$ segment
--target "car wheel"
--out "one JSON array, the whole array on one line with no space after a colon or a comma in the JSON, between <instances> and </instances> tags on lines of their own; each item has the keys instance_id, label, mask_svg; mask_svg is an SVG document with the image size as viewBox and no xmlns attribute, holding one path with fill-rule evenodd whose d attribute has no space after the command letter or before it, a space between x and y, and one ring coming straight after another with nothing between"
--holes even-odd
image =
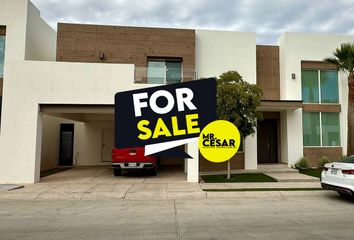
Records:
<instances>
[{"instance_id":1,"label":"car wheel","mask_svg":"<svg viewBox=\"0 0 354 240\"><path fill-rule=\"evenodd\" d=\"M114 167L113 172L114 176L121 176L121 169L115 168Z\"/></svg>"},{"instance_id":2,"label":"car wheel","mask_svg":"<svg viewBox=\"0 0 354 240\"><path fill-rule=\"evenodd\" d=\"M341 192L338 192L339 195L343 198L349 200L354 200L354 196L350 194Z\"/></svg>"},{"instance_id":3,"label":"car wheel","mask_svg":"<svg viewBox=\"0 0 354 240\"><path fill-rule=\"evenodd\" d=\"M337 192L341 197L345 198L347 195L347 194L341 192Z\"/></svg>"},{"instance_id":4,"label":"car wheel","mask_svg":"<svg viewBox=\"0 0 354 240\"><path fill-rule=\"evenodd\" d=\"M154 176L156 176L158 172L158 167L156 166L151 170L151 174Z\"/></svg>"}]
</instances>

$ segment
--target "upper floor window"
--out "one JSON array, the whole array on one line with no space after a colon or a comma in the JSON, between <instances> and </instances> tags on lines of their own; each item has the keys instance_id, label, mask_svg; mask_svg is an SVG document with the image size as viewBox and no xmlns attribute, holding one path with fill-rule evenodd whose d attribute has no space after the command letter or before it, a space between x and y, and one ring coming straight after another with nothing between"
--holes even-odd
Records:
<instances>
[{"instance_id":1,"label":"upper floor window","mask_svg":"<svg viewBox=\"0 0 354 240\"><path fill-rule=\"evenodd\" d=\"M4 77L3 76L4 62L5 46L5 36L0 36L0 78Z\"/></svg>"},{"instance_id":2,"label":"upper floor window","mask_svg":"<svg viewBox=\"0 0 354 240\"><path fill-rule=\"evenodd\" d=\"M181 60L153 59L149 59L148 61L147 78L147 83L154 84L167 84L180 83L182 80L182 64Z\"/></svg>"},{"instance_id":3,"label":"upper floor window","mask_svg":"<svg viewBox=\"0 0 354 240\"><path fill-rule=\"evenodd\" d=\"M301 75L302 83L302 98L304 103L339 103L338 84L338 75L337 71L333 70L302 70L302 77Z\"/></svg>"}]
</instances>

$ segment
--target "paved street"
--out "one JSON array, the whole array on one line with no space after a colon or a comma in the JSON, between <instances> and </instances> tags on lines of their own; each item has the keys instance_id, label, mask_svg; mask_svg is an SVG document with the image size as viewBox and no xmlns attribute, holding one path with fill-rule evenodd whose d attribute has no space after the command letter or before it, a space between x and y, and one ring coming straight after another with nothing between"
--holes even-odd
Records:
<instances>
[{"instance_id":1,"label":"paved street","mask_svg":"<svg viewBox=\"0 0 354 240\"><path fill-rule=\"evenodd\" d=\"M208 199L160 200L148 200L140 201L123 199L99 201L95 200L82 201L68 200L0 200L0 240L15 239L83 239L87 240L94 239L193 239L333 239L353 239L354 231L354 202L342 199L335 193L324 191L318 192L284 192L280 195L260 193L254 193L240 197L222 194L217 197Z\"/></svg>"}]
</instances>

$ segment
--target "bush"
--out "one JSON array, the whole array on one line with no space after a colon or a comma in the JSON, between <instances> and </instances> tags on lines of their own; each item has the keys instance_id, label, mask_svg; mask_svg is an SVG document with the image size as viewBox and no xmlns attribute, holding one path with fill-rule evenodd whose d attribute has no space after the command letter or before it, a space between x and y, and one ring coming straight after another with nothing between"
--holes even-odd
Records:
<instances>
[{"instance_id":1,"label":"bush","mask_svg":"<svg viewBox=\"0 0 354 240\"><path fill-rule=\"evenodd\" d=\"M296 169L301 170L307 169L311 168L311 166L307 158L306 157L302 157L294 164L296 165L294 165Z\"/></svg>"},{"instance_id":2,"label":"bush","mask_svg":"<svg viewBox=\"0 0 354 240\"><path fill-rule=\"evenodd\" d=\"M332 162L329 157L325 156L321 156L318 160L318 166L322 168L323 168L325 164Z\"/></svg>"},{"instance_id":3,"label":"bush","mask_svg":"<svg viewBox=\"0 0 354 240\"><path fill-rule=\"evenodd\" d=\"M342 155L340 158L340 160L345 160L343 159L347 158L347 155Z\"/></svg>"}]
</instances>

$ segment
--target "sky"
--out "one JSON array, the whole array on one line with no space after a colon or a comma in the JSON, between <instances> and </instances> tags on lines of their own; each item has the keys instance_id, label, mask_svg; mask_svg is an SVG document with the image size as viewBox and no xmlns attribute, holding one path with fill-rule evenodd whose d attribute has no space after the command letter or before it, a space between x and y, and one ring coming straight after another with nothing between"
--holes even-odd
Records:
<instances>
[{"instance_id":1,"label":"sky","mask_svg":"<svg viewBox=\"0 0 354 240\"><path fill-rule=\"evenodd\" d=\"M48 22L56 30L57 22L99 24L133 26L180 28L223 30L250 32L257 32L257 44L276 44L279 36L284 32L312 32L346 34L354 35L354 0L138 0L31 0L40 9L42 18Z\"/></svg>"}]
</instances>

